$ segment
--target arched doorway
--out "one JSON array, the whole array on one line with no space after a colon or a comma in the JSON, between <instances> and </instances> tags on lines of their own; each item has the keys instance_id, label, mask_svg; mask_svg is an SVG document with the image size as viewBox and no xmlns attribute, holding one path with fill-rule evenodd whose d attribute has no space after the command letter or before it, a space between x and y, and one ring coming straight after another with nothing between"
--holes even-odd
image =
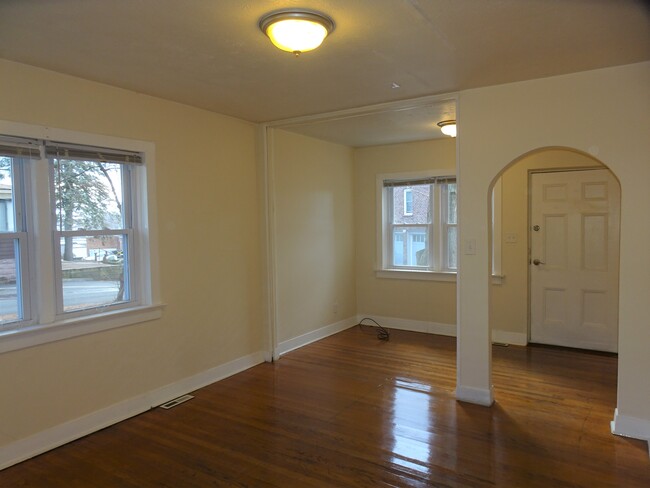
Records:
<instances>
[{"instance_id":1,"label":"arched doorway","mask_svg":"<svg viewBox=\"0 0 650 488\"><path fill-rule=\"evenodd\" d=\"M572 339L574 335L569 334L565 337L542 334L538 331L565 331L563 319L588 325L582 330L593 329L593 334L600 325L599 316L606 305L616 308L618 299L618 237L614 238L616 245L597 249L587 258L579 252L588 244L589 233L603 232L602 221L617 232L620 212L618 204L620 189L618 182L606 166L591 156L568 148L542 148L527 153L508 164L494 179L490 188L493 205L490 239L492 243L491 268L492 272L489 303L492 341L522 345L531 341L531 323L533 327L533 341L567 346L615 351L617 331L617 309L609 311L609 328L614 327L613 347ZM557 182L571 178L579 180L591 173L609 176L613 187L607 192L586 196L594 201L581 210L570 210L576 214L568 227L568 213L560 208L562 197L556 202L551 201L556 217L547 219L548 223L557 222L559 228L554 231L546 229L531 221L531 198L537 190L531 185L538 179L552 179ZM558 240L567 238L566 232L571 233L574 242L570 254L564 255L562 249L558 251L563 259L571 259L570 267L552 274L562 266L547 265L535 255L541 252L540 246L546 241L559 247L565 245ZM600 282L596 288L595 274L578 276L586 268L603 266L591 266L591 258L603 250L608 251L607 258L612 261L607 274L607 286ZM608 218L598 206L604 198L615 198L612 218ZM593 185L578 182L576 191L596 189ZM564 186L553 184L544 186L550 190L564 191ZM544 280L557 286L550 287L539 283ZM567 279L572 282L566 286L558 284ZM554 297L559 298L555 304L549 300ZM591 306L583 314L579 309ZM605 292L612 298L604 301Z\"/></svg>"}]
</instances>

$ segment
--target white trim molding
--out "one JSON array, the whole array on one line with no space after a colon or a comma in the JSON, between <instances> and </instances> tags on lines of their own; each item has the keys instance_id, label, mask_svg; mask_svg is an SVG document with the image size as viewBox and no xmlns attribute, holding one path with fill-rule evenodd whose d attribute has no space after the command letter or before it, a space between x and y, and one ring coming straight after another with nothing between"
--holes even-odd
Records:
<instances>
[{"instance_id":1,"label":"white trim molding","mask_svg":"<svg viewBox=\"0 0 650 488\"><path fill-rule=\"evenodd\" d=\"M502 238L502 176L500 176L494 184L492 188L491 197L491 226L492 246L491 250L492 256L492 271L491 275L493 284L502 284Z\"/></svg>"},{"instance_id":2,"label":"white trim molding","mask_svg":"<svg viewBox=\"0 0 650 488\"><path fill-rule=\"evenodd\" d=\"M280 356L299 348L327 337L352 327L358 324L357 317L353 316L335 323L331 324L279 343L277 351Z\"/></svg>"},{"instance_id":3,"label":"white trim molding","mask_svg":"<svg viewBox=\"0 0 650 488\"><path fill-rule=\"evenodd\" d=\"M463 386L458 386L456 389L456 397L457 401L476 404L489 407L494 403L494 399L493 386L487 389Z\"/></svg>"},{"instance_id":4,"label":"white trim molding","mask_svg":"<svg viewBox=\"0 0 650 488\"><path fill-rule=\"evenodd\" d=\"M427 271L413 270L385 269L377 269L375 272L377 278L400 279L429 281L456 282L456 272Z\"/></svg>"},{"instance_id":5,"label":"white trim molding","mask_svg":"<svg viewBox=\"0 0 650 488\"><path fill-rule=\"evenodd\" d=\"M78 418L53 427L0 448L0 470L28 459L139 414L156 407L170 400L226 378L264 362L264 352L257 352L234 360L207 370L179 381L120 402Z\"/></svg>"},{"instance_id":6,"label":"white trim molding","mask_svg":"<svg viewBox=\"0 0 650 488\"><path fill-rule=\"evenodd\" d=\"M515 332L496 329L491 330L491 338L492 342L510 344L520 346L526 346L528 343L528 338L527 333Z\"/></svg>"},{"instance_id":7,"label":"white trim molding","mask_svg":"<svg viewBox=\"0 0 650 488\"><path fill-rule=\"evenodd\" d=\"M45 325L38 325L0 332L0 354L11 351L62 340L112 329L147 322L161 318L165 304L154 304L156 305L127 308L98 314L88 317L77 317Z\"/></svg>"},{"instance_id":8,"label":"white trim molding","mask_svg":"<svg viewBox=\"0 0 650 488\"><path fill-rule=\"evenodd\" d=\"M357 316L357 324L364 318L372 319L379 323L384 327L388 329L393 329L434 334L452 337L456 337L456 325L433 322L382 316L370 314L361 314ZM364 325L373 326L372 322Z\"/></svg>"},{"instance_id":9,"label":"white trim molding","mask_svg":"<svg viewBox=\"0 0 650 488\"><path fill-rule=\"evenodd\" d=\"M646 419L642 419L634 417L619 414L618 407L615 410L614 418L610 424L612 433L616 435L648 441L650 450L650 421Z\"/></svg>"}]
</instances>

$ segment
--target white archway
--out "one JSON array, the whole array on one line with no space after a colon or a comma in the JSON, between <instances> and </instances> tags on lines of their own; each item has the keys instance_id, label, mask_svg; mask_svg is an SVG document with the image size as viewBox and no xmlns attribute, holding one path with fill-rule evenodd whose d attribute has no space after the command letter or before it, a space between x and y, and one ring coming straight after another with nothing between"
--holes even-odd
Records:
<instances>
[{"instance_id":1,"label":"white archway","mask_svg":"<svg viewBox=\"0 0 650 488\"><path fill-rule=\"evenodd\" d=\"M507 163L535 149L545 147L570 147L606 162L620 183L624 197L621 204L619 315L619 367L617 408L613 432L650 440L650 377L638 373L650 369L650 356L646 353L650 340L650 326L647 321L650 311L650 254L646 251L650 238L650 221L647 217L650 201L648 186L650 179L650 141L646 133L650 123L647 88L650 78L650 62L633 65L465 91L459 94L458 136L459 158L459 240L460 244L457 315L458 319L458 360L457 399L488 405L494 400L491 385L491 364L489 328L489 230L487 225L489 212L488 194L491 184ZM615 119L627 121L621 127L605 123ZM464 247L474 242L471 254Z\"/></svg>"},{"instance_id":2,"label":"white archway","mask_svg":"<svg viewBox=\"0 0 650 488\"><path fill-rule=\"evenodd\" d=\"M496 278L493 274L489 290L489 310L492 341L523 345L527 344L529 335L530 291L529 246L528 235L530 227L529 220L529 179L531 172L541 172L574 171L582 169L605 169L612 173L607 166L592 156L571 148L547 147L536 149L520 156L503 168L493 180L490 186L489 195L494 195L498 201L491 197L492 207L492 222L487 222L490 231L491 261L491 269L499 271ZM616 269L618 268L619 256L616 252ZM493 189L498 186L497 196Z\"/></svg>"}]
</instances>

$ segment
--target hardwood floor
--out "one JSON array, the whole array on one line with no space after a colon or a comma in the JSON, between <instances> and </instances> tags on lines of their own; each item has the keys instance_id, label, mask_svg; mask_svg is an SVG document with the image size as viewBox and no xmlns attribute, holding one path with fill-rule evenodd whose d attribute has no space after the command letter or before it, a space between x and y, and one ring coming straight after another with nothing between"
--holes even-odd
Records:
<instances>
[{"instance_id":1,"label":"hardwood floor","mask_svg":"<svg viewBox=\"0 0 650 488\"><path fill-rule=\"evenodd\" d=\"M650 487L650 462L647 443L611 435L609 425L616 402L616 357L541 347L493 347L493 378L497 402L491 409L455 401L455 339L393 330L390 342L378 342L370 330L354 328L290 353L274 364L264 364L195 392L196 398L170 410L156 409L0 472L0 487L67 487L350 487L498 486L503 487Z\"/></svg>"}]
</instances>

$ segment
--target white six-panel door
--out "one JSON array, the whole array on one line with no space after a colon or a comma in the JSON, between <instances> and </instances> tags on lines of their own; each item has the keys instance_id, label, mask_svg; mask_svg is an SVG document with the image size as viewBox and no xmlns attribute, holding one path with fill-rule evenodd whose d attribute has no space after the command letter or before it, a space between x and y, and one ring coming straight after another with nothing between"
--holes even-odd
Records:
<instances>
[{"instance_id":1,"label":"white six-panel door","mask_svg":"<svg viewBox=\"0 0 650 488\"><path fill-rule=\"evenodd\" d=\"M620 189L618 183L609 171L605 169L531 174L530 265L531 294L530 301L530 328L531 342L607 351L617 352Z\"/></svg>"}]
</instances>

